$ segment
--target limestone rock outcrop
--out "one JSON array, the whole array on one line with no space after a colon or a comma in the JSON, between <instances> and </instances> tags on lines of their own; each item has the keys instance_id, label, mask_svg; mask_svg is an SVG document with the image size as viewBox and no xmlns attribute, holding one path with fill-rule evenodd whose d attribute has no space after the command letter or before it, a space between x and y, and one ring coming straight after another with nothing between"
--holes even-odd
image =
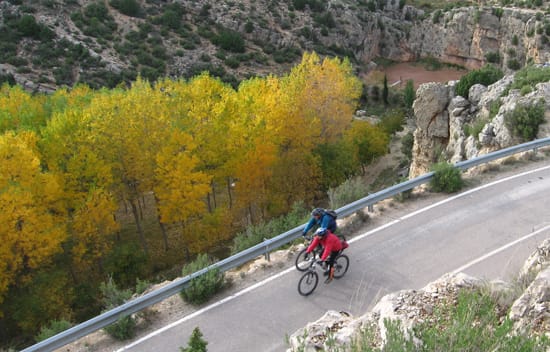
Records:
<instances>
[{"instance_id":1,"label":"limestone rock outcrop","mask_svg":"<svg viewBox=\"0 0 550 352\"><path fill-rule=\"evenodd\" d=\"M537 138L542 138L550 135L549 119L550 109L550 82L538 83L530 93L523 94L517 89L510 89L510 85L514 82L515 75L505 75L502 79L486 87L480 84L475 84L470 88L467 99L460 96L456 96L454 92L455 82L422 84L418 89L413 107L416 126L409 178L414 178L429 171L432 164L439 161L446 161L453 163L469 159L483 154L515 145L521 142L518 138L513 136L507 125L507 117L519 106L531 106L539 102L543 102L546 110L546 122L540 126Z\"/></svg>"}]
</instances>

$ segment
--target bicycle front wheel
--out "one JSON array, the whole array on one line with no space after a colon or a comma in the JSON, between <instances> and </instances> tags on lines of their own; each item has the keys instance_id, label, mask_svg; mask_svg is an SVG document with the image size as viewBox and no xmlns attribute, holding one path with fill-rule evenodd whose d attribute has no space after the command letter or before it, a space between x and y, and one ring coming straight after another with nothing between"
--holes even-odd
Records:
<instances>
[{"instance_id":1,"label":"bicycle front wheel","mask_svg":"<svg viewBox=\"0 0 550 352\"><path fill-rule=\"evenodd\" d=\"M300 279L298 285L298 292L303 296L307 296L311 294L315 289L317 286L319 279L318 275L316 272L312 271L307 271Z\"/></svg>"},{"instance_id":2,"label":"bicycle front wheel","mask_svg":"<svg viewBox=\"0 0 550 352\"><path fill-rule=\"evenodd\" d=\"M335 259L334 270L334 278L340 278L344 276L348 269L349 265L349 259L347 255L341 254Z\"/></svg>"},{"instance_id":3,"label":"bicycle front wheel","mask_svg":"<svg viewBox=\"0 0 550 352\"><path fill-rule=\"evenodd\" d=\"M307 270L310 266L311 264L312 256L314 256L314 252L307 254L306 251L307 248L305 248L299 252L295 260L295 265L297 270L302 272Z\"/></svg>"}]
</instances>

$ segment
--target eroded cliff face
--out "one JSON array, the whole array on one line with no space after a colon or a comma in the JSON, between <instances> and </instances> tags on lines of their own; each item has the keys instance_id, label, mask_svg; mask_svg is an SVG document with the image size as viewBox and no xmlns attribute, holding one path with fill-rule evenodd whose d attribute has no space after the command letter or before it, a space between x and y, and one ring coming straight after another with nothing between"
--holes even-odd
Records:
<instances>
[{"instance_id":1,"label":"eroded cliff face","mask_svg":"<svg viewBox=\"0 0 550 352\"><path fill-rule=\"evenodd\" d=\"M40 2L27 6L5 1L0 1L0 26L8 24L10 19L32 14L38 25L44 25L51 30L53 37L49 45L53 49L62 47L58 43L70 43L78 47L82 55L69 59L61 55L52 59L65 69L62 82L42 60L36 60L36 53L43 44L37 38L25 37L7 46L13 52L0 55L0 75L13 75L17 83L30 90L55 90L59 84L69 85L88 80L101 82L102 75L124 72L139 72L144 64L136 65L136 54L119 49L128 45L128 35L134 35L142 28L148 28L144 42L153 40L157 49L162 48L166 75L172 77L192 75L198 68L205 67L205 57L211 66L241 79L252 75L279 74L287 72L290 66L299 62L301 52L314 50L330 56L338 55L349 57L359 72L368 71L372 60L381 57L400 62L428 57L474 69L486 64L488 55L505 70L511 63L521 66L526 62L541 63L550 61L549 40L546 29L550 16L542 11L488 6L456 8L446 11L429 13L395 0L376 1L374 7L359 4L354 1L326 2L323 9L296 9L288 2L245 1L235 2L222 2L211 0L189 1L176 1L181 6L180 31L165 29L158 19L172 2L142 2L142 15L135 17L126 16L111 6L106 6L107 16L116 30L107 38L95 36L72 19L81 17L93 0L82 0L67 2L56 0L45 5ZM214 44L212 39L221 29L234 31L243 39L245 48L239 65L228 65L225 59L230 56Z\"/></svg>"},{"instance_id":2,"label":"eroded cliff face","mask_svg":"<svg viewBox=\"0 0 550 352\"><path fill-rule=\"evenodd\" d=\"M506 70L509 61L514 60L521 66L528 62L539 63L550 61L550 53L547 39L543 29L549 16L533 10L485 6L483 7L474 7L456 8L443 13L435 19L435 13L429 14L404 6L399 15L383 20L388 29L379 33L379 55L397 61L415 60L424 57L432 57L444 62L455 64L471 69L478 69L486 63L488 55L494 58L498 55L499 59L494 62ZM367 38L377 33L367 33ZM369 60L374 57L365 57L364 60Z\"/></svg>"},{"instance_id":3,"label":"eroded cliff face","mask_svg":"<svg viewBox=\"0 0 550 352\"><path fill-rule=\"evenodd\" d=\"M414 140L409 178L413 178L430 171L432 164L442 161L455 163L523 142L510 131L507 120L516 108L531 106L542 103L545 110L545 122L539 126L537 138L550 137L550 82L537 83L528 94L521 94L520 90L510 88L516 76L511 73L488 87L478 84L471 87L467 98L455 95L455 82L422 84L417 91L417 97L413 105L415 123ZM472 126L481 125L480 132L472 134Z\"/></svg>"}]
</instances>

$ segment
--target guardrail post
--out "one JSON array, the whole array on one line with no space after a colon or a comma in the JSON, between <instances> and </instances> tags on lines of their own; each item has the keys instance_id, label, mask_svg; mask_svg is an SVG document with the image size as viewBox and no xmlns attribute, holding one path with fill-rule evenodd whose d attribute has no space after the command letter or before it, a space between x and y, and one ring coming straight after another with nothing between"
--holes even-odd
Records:
<instances>
[{"instance_id":1,"label":"guardrail post","mask_svg":"<svg viewBox=\"0 0 550 352\"><path fill-rule=\"evenodd\" d=\"M270 261L270 257L269 244L266 243L265 248L265 259L268 261ZM268 239L264 238L264 242Z\"/></svg>"}]
</instances>

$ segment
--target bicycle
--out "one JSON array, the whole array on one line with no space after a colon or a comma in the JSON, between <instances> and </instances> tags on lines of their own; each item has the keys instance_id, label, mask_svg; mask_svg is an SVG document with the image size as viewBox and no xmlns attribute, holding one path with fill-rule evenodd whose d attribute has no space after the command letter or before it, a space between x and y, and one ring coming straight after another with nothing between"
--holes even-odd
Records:
<instances>
[{"instance_id":1,"label":"bicycle","mask_svg":"<svg viewBox=\"0 0 550 352\"><path fill-rule=\"evenodd\" d=\"M307 296L311 294L316 288L318 284L319 279L319 275L315 269L323 262L312 257L309 262L309 267L305 270L308 270L303 274L298 283L298 292L303 296ZM349 267L349 257L340 251L334 262L334 278L338 279L344 276L347 271Z\"/></svg>"},{"instance_id":2,"label":"bicycle","mask_svg":"<svg viewBox=\"0 0 550 352\"><path fill-rule=\"evenodd\" d=\"M297 254L295 261L295 266L297 270L303 272L309 269L310 265L311 265L310 261L316 258L320 258L323 252L323 246L319 245L310 253L305 253L308 247L314 237L313 235L308 235L304 236L308 241L308 245ZM346 241L344 235L337 235L343 243Z\"/></svg>"}]
</instances>

